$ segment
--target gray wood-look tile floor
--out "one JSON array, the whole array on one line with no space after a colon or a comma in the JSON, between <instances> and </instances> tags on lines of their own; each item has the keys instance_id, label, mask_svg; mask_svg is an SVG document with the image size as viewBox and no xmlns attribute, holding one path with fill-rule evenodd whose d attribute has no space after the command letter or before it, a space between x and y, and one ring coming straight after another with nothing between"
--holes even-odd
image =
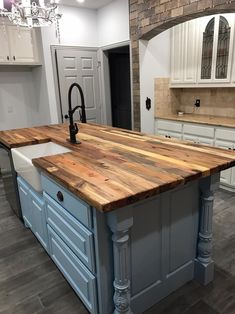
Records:
<instances>
[{"instance_id":1,"label":"gray wood-look tile floor","mask_svg":"<svg viewBox=\"0 0 235 314\"><path fill-rule=\"evenodd\" d=\"M24 228L24 226L12 212L5 198L2 183L0 178L0 314L46 314L50 313L61 314L83 314L88 313L84 306L46 253L30 231ZM197 282L191 282L175 292L144 313L147 314L219 314L235 314L235 194L220 190L216 193L214 216L214 259L216 263L215 276L214 282L205 287L200 286Z\"/></svg>"}]
</instances>

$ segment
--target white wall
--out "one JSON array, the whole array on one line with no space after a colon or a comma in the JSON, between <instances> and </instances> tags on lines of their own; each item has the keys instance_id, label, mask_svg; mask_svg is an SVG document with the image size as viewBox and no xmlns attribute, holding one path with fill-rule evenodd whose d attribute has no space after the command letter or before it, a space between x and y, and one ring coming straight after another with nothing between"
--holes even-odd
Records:
<instances>
[{"instance_id":1,"label":"white wall","mask_svg":"<svg viewBox=\"0 0 235 314\"><path fill-rule=\"evenodd\" d=\"M72 7L64 7L66 6L60 8L60 13L63 13L62 18L60 21L60 30L61 38L60 45L77 46L93 47L97 47L98 43L97 20L97 15L95 10L83 9ZM56 38L55 26L53 24L51 27L47 27L42 29L42 35L43 51L45 63L46 77L49 99L50 115L51 119L51 123L58 123L58 117L56 101L55 84L54 85L53 69L50 46L53 45L59 45L58 38Z\"/></svg>"},{"instance_id":2,"label":"white wall","mask_svg":"<svg viewBox=\"0 0 235 314\"><path fill-rule=\"evenodd\" d=\"M149 41L145 41L141 40L139 44L140 58L140 84L141 106L141 131L147 133L154 134L154 79L158 77L170 77L170 30L167 30ZM145 101L148 96L152 101L152 107L150 111L146 109Z\"/></svg>"},{"instance_id":3,"label":"white wall","mask_svg":"<svg viewBox=\"0 0 235 314\"><path fill-rule=\"evenodd\" d=\"M130 39L129 28L129 7L128 0L116 0L104 7L98 10L97 16L98 20L98 42L100 47L101 47L129 40Z\"/></svg>"},{"instance_id":4,"label":"white wall","mask_svg":"<svg viewBox=\"0 0 235 314\"><path fill-rule=\"evenodd\" d=\"M37 114L38 110L37 102L35 98L35 89L34 85L32 71L28 68L9 68L1 68L0 75L0 130L4 130L16 128L21 128L31 126L34 124L34 118Z\"/></svg>"}]
</instances>

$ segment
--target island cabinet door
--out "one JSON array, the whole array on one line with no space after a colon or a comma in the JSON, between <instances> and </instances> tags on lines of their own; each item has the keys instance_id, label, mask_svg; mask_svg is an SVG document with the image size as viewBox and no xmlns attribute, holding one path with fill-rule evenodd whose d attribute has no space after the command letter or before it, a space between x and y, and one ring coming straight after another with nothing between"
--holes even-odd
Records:
<instances>
[{"instance_id":1,"label":"island cabinet door","mask_svg":"<svg viewBox=\"0 0 235 314\"><path fill-rule=\"evenodd\" d=\"M188 184L188 185L162 194L152 199L133 206L133 225L130 232L131 262L131 308L133 312L137 314L142 313L147 309L187 282L194 278L194 262L196 255L196 248L198 228L199 196L198 184Z\"/></svg>"},{"instance_id":2,"label":"island cabinet door","mask_svg":"<svg viewBox=\"0 0 235 314\"><path fill-rule=\"evenodd\" d=\"M34 221L34 223L32 227L34 233L40 242L47 251L48 251L48 238L46 225L45 210L45 203L43 199L42 195L38 195L31 188L29 192L30 193L31 205L31 209L33 213Z\"/></svg>"},{"instance_id":3,"label":"island cabinet door","mask_svg":"<svg viewBox=\"0 0 235 314\"><path fill-rule=\"evenodd\" d=\"M22 214L26 227L29 227L31 230L33 226L33 214L31 205L31 201L29 193L29 188L28 186L21 177L18 177L17 179L21 206L22 212Z\"/></svg>"}]
</instances>

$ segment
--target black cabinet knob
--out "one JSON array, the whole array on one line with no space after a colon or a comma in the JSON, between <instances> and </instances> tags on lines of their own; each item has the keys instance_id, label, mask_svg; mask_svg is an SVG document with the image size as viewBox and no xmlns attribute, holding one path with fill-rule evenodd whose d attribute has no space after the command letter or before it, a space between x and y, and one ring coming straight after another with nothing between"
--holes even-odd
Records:
<instances>
[{"instance_id":1,"label":"black cabinet knob","mask_svg":"<svg viewBox=\"0 0 235 314\"><path fill-rule=\"evenodd\" d=\"M8 55L7 58L8 62L10 58L9 57Z\"/></svg>"},{"instance_id":2,"label":"black cabinet knob","mask_svg":"<svg viewBox=\"0 0 235 314\"><path fill-rule=\"evenodd\" d=\"M64 200L64 197L62 192L60 191L58 191L57 195L57 199L61 202L65 201Z\"/></svg>"},{"instance_id":3,"label":"black cabinet knob","mask_svg":"<svg viewBox=\"0 0 235 314\"><path fill-rule=\"evenodd\" d=\"M14 55L13 58L14 62L16 59L16 57Z\"/></svg>"}]
</instances>

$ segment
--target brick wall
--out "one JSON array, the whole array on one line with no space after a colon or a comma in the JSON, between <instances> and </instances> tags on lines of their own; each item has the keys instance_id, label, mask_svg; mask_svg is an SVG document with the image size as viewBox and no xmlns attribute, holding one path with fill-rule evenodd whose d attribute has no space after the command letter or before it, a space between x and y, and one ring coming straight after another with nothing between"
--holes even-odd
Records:
<instances>
[{"instance_id":1,"label":"brick wall","mask_svg":"<svg viewBox=\"0 0 235 314\"><path fill-rule=\"evenodd\" d=\"M130 28L132 51L133 81L134 120L134 130L140 130L140 96L139 73L139 39L144 39L149 40L163 31L175 25L197 17L213 14L235 12L235 0L156 0L129 0L130 14Z\"/></svg>"}]
</instances>

